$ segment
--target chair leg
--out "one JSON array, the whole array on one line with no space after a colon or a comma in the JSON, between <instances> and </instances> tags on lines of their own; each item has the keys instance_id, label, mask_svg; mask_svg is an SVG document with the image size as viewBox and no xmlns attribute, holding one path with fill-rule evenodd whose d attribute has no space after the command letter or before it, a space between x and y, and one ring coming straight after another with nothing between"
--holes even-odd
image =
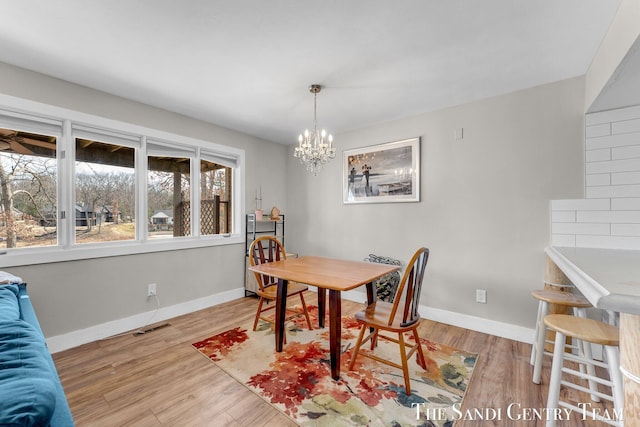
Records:
<instances>
[{"instance_id":1,"label":"chair leg","mask_svg":"<svg viewBox=\"0 0 640 427\"><path fill-rule=\"evenodd\" d=\"M375 329L372 333L370 348L370 349L372 352L375 348L377 344L378 334L378 329Z\"/></svg>"},{"instance_id":2,"label":"chair leg","mask_svg":"<svg viewBox=\"0 0 640 427\"><path fill-rule=\"evenodd\" d=\"M562 371L564 359L565 344L565 336L561 333L556 331L555 341L552 365L548 394L547 404L546 406L548 410L553 410L558 408L560 389L562 377ZM546 427L556 427L556 420L551 417L546 423Z\"/></svg>"},{"instance_id":3,"label":"chair leg","mask_svg":"<svg viewBox=\"0 0 640 427\"><path fill-rule=\"evenodd\" d=\"M302 292L299 294L301 302L303 308L303 312L307 322L309 330L313 330L308 312L305 300Z\"/></svg>"},{"instance_id":4,"label":"chair leg","mask_svg":"<svg viewBox=\"0 0 640 427\"><path fill-rule=\"evenodd\" d=\"M405 386L407 396L411 395L410 382L406 352L406 348L405 346L403 333L399 331L398 336L398 342L400 349L400 354Z\"/></svg>"},{"instance_id":5,"label":"chair leg","mask_svg":"<svg viewBox=\"0 0 640 427\"><path fill-rule=\"evenodd\" d=\"M348 370L352 370L358 355L362 342L366 328L366 325L362 325L356 344L354 348L351 360L349 365Z\"/></svg>"},{"instance_id":6,"label":"chair leg","mask_svg":"<svg viewBox=\"0 0 640 427\"><path fill-rule=\"evenodd\" d=\"M538 323L536 327L537 333L537 340L534 344L535 348L535 358L533 376L533 381L536 385L541 383L541 376L545 343L546 339L546 327L544 321L544 317L548 314L549 308L549 304L544 301L540 301L540 305L538 319ZM562 344L562 348L564 349L564 344Z\"/></svg>"},{"instance_id":7,"label":"chair leg","mask_svg":"<svg viewBox=\"0 0 640 427\"><path fill-rule=\"evenodd\" d=\"M262 307L264 302L264 298L262 297L260 297L260 298L256 314L253 326L253 331L256 331L258 322L262 311Z\"/></svg>"},{"instance_id":8,"label":"chair leg","mask_svg":"<svg viewBox=\"0 0 640 427\"><path fill-rule=\"evenodd\" d=\"M413 329L413 335L416 341L417 351L416 360L419 366L426 370L427 369L426 364L426 362L423 351L419 335L418 334L417 329Z\"/></svg>"}]
</instances>

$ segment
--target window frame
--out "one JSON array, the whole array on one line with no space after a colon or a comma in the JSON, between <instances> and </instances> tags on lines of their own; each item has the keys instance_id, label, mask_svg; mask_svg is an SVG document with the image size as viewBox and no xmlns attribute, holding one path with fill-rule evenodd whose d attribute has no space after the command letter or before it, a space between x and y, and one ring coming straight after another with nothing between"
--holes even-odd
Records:
<instances>
[{"instance_id":1,"label":"window frame","mask_svg":"<svg viewBox=\"0 0 640 427\"><path fill-rule=\"evenodd\" d=\"M60 134L53 134L57 139L57 157L58 236L57 245L25 248L10 248L0 252L0 268L6 267L126 255L243 243L243 223L245 180L245 150L238 148L89 114L11 96L0 94L0 126L11 127L11 122L1 113L9 113L29 118L34 126L20 130L51 135L51 124L61 124ZM135 147L136 199L136 240L75 244L75 228L74 204L75 200L75 128L98 130L106 135L123 135L139 139L139 147ZM169 239L149 239L146 225L147 217L147 143L164 145L169 151L174 150L190 153L191 171L191 203L195 206L200 206L199 180L201 155L209 157L212 153L235 164L232 168L232 233L203 236L200 232L200 209L191 209L191 236L182 236ZM39 130L38 123L43 123Z\"/></svg>"}]
</instances>

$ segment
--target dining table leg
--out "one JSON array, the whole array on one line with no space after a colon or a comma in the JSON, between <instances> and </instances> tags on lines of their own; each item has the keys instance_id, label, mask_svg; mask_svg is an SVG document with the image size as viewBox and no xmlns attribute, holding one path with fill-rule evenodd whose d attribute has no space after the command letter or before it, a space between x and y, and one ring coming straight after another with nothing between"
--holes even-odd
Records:
<instances>
[{"instance_id":1,"label":"dining table leg","mask_svg":"<svg viewBox=\"0 0 640 427\"><path fill-rule=\"evenodd\" d=\"M330 289L329 292L329 318L330 326L330 353L331 375L334 380L339 380L340 376L341 336L341 292L336 290Z\"/></svg>"},{"instance_id":2,"label":"dining table leg","mask_svg":"<svg viewBox=\"0 0 640 427\"><path fill-rule=\"evenodd\" d=\"M367 304L369 305L373 303L375 301L376 297L376 290L373 282L370 282L366 284L367 298Z\"/></svg>"},{"instance_id":3,"label":"dining table leg","mask_svg":"<svg viewBox=\"0 0 640 427\"><path fill-rule=\"evenodd\" d=\"M367 306L371 305L376 299L377 293L376 294L376 289L373 282L370 282L366 284L367 299ZM374 328L370 326L370 332L372 333L374 332Z\"/></svg>"},{"instance_id":4,"label":"dining table leg","mask_svg":"<svg viewBox=\"0 0 640 427\"><path fill-rule=\"evenodd\" d=\"M325 324L326 302L326 290L323 288L318 288L317 296L318 302L318 320L319 328L324 328Z\"/></svg>"},{"instance_id":5,"label":"dining table leg","mask_svg":"<svg viewBox=\"0 0 640 427\"><path fill-rule=\"evenodd\" d=\"M288 289L288 281L283 279L278 279L277 290L275 314L275 327L276 349L277 352L282 352L284 341L285 331L286 304Z\"/></svg>"}]
</instances>

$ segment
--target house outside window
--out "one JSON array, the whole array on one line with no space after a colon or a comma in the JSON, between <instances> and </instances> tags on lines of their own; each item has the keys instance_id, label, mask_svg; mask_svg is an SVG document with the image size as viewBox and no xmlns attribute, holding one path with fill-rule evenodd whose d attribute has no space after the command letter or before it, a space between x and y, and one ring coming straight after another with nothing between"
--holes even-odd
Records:
<instances>
[{"instance_id":1,"label":"house outside window","mask_svg":"<svg viewBox=\"0 0 640 427\"><path fill-rule=\"evenodd\" d=\"M192 232L191 211L190 207L191 199L191 159L187 157L175 157L161 154L172 151L164 147L160 148L149 144L148 152L160 154L148 156L148 174L147 181L148 191L147 196L149 217L148 221L149 225L148 235L150 239L190 236Z\"/></svg>"},{"instance_id":2,"label":"house outside window","mask_svg":"<svg viewBox=\"0 0 640 427\"><path fill-rule=\"evenodd\" d=\"M0 247L7 251L0 259L0 266L25 265L59 261L241 243L243 239L241 226L244 150L75 112L57 107L24 101L20 112L0 107ZM40 113L25 113L25 104ZM12 101L0 95L0 101L6 105Z\"/></svg>"},{"instance_id":3,"label":"house outside window","mask_svg":"<svg viewBox=\"0 0 640 427\"><path fill-rule=\"evenodd\" d=\"M133 146L97 141L96 137L105 140L116 140L112 134L99 135L94 131L91 139L77 137L75 141L75 243L100 243L136 239L135 224L135 208L136 204L135 189L136 178L135 163L135 138L125 142ZM89 130L85 129L74 129L75 134L87 134Z\"/></svg>"}]
</instances>

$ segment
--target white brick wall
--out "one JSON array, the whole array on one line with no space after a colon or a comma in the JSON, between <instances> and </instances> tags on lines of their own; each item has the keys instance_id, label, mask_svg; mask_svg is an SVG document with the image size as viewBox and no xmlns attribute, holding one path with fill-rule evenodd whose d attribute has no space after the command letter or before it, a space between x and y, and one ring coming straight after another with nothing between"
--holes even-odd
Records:
<instances>
[{"instance_id":1,"label":"white brick wall","mask_svg":"<svg viewBox=\"0 0 640 427\"><path fill-rule=\"evenodd\" d=\"M640 249L640 106L589 114L585 117L585 171L586 199L551 200L551 244L555 246L592 247L623 249Z\"/></svg>"}]
</instances>

